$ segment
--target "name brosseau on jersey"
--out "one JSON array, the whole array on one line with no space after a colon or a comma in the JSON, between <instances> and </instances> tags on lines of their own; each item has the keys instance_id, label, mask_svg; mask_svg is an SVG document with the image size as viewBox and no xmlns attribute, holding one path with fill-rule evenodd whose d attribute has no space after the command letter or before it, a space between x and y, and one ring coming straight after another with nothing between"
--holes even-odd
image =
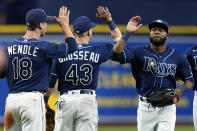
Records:
<instances>
[{"instance_id":1,"label":"name brosseau on jersey","mask_svg":"<svg viewBox=\"0 0 197 131\"><path fill-rule=\"evenodd\" d=\"M37 57L37 53L39 49L38 47L33 47L29 45L11 45L13 46L9 46L7 47L8 51L8 55L12 55L15 54L13 55L18 54L27 55Z\"/></svg>"},{"instance_id":2,"label":"name brosseau on jersey","mask_svg":"<svg viewBox=\"0 0 197 131\"><path fill-rule=\"evenodd\" d=\"M68 56L64 58L60 58L58 59L60 63L64 62L64 61L79 60L90 61L91 62L98 63L99 62L100 54L94 52L84 51L76 51L72 54L66 55Z\"/></svg>"}]
</instances>

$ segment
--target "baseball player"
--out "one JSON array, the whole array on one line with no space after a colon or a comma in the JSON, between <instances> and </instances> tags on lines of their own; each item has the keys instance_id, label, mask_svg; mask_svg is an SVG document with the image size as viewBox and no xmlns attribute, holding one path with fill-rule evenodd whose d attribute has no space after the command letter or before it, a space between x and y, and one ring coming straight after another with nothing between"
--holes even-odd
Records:
<instances>
[{"instance_id":1,"label":"baseball player","mask_svg":"<svg viewBox=\"0 0 197 131\"><path fill-rule=\"evenodd\" d=\"M33 9L28 11L26 15L26 20L27 30L25 35L16 39L11 42L6 42L5 45L8 55L7 79L8 84L9 92L8 96L6 100L5 114L4 125L4 131L45 131L45 107L43 95L44 92L47 92L48 89L50 64L51 64L53 58L63 57L69 53L73 52L77 49L77 45L73 35L69 27L69 17L70 11L64 6L60 8L59 14L59 18L54 16L54 18L60 26L64 33L65 41L66 42L59 45L45 41L40 41L39 38L45 35L47 23L52 17L46 15L43 9Z\"/></svg>"},{"instance_id":2,"label":"baseball player","mask_svg":"<svg viewBox=\"0 0 197 131\"><path fill-rule=\"evenodd\" d=\"M123 64L126 63L131 63L132 73L136 81L136 88L139 95L139 103L137 113L137 125L138 131L174 131L176 118L176 108L175 104L168 105L161 108L154 108L150 103L148 98L150 93L159 91L165 89L172 88L176 90L180 97L182 93L192 88L193 76L189 64L186 59L181 53L166 45L166 40L168 37L169 27L167 22L163 20L156 20L150 23L148 26L150 30L150 45L146 46L128 48L124 49L125 44L131 33L136 32L142 24L138 25L141 20L140 16L136 16L132 17L127 26L127 30L119 41L114 45L113 50L111 54L111 59L119 62ZM178 76L184 81L184 85L176 86L176 76ZM176 103L177 99L173 102Z\"/></svg>"},{"instance_id":3,"label":"baseball player","mask_svg":"<svg viewBox=\"0 0 197 131\"><path fill-rule=\"evenodd\" d=\"M197 46L194 46L190 48L186 51L186 55L187 59L188 60L192 70L192 72L194 76L194 84L193 88L194 92L193 107L193 119L195 130L196 131L197 131Z\"/></svg>"},{"instance_id":4,"label":"baseball player","mask_svg":"<svg viewBox=\"0 0 197 131\"><path fill-rule=\"evenodd\" d=\"M89 45L90 40L92 36L92 29L97 25L92 22L89 18L85 16L81 16L74 20L73 25L74 32L78 46L78 50L71 54L63 58L59 58L55 60L52 73L51 88L53 88L57 78L59 79L58 85L58 89L60 93L60 97L56 104L57 106L57 110L55 118L55 127L54 131L97 131L98 121L98 113L95 90L97 86L100 65L109 59L109 55L112 48L114 44L110 43L105 45L95 46ZM107 7L98 6L97 10L98 12L96 15L97 17L106 21L110 27L111 31L112 38L116 39L121 37L121 33L113 21L110 13Z\"/></svg>"}]
</instances>

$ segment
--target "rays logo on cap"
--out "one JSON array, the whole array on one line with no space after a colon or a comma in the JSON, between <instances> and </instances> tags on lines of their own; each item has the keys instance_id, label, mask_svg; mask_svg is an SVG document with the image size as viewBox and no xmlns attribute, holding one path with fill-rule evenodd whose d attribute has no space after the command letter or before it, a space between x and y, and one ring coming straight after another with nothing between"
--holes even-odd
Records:
<instances>
[{"instance_id":1,"label":"rays logo on cap","mask_svg":"<svg viewBox=\"0 0 197 131\"><path fill-rule=\"evenodd\" d=\"M160 20L156 20L156 22L160 23L164 23Z\"/></svg>"}]
</instances>

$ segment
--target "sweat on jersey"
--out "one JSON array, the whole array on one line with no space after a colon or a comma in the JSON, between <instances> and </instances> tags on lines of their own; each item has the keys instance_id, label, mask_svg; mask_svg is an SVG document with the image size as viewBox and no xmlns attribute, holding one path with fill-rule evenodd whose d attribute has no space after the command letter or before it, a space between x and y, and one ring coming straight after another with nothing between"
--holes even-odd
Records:
<instances>
[{"instance_id":1,"label":"sweat on jersey","mask_svg":"<svg viewBox=\"0 0 197 131\"><path fill-rule=\"evenodd\" d=\"M66 53L71 53L75 51L77 47L75 39L70 37L65 40L66 43L59 44L52 43L45 41L40 41L36 39L33 38L29 39L25 39L21 37L20 37L11 42L5 42L4 44L8 54L7 80L8 83L9 93L25 92L34 91L41 91L45 92L48 91L49 80L49 76L50 68L52 61L53 58L63 57L68 54Z\"/></svg>"},{"instance_id":2,"label":"sweat on jersey","mask_svg":"<svg viewBox=\"0 0 197 131\"><path fill-rule=\"evenodd\" d=\"M110 52L113 46L113 44L109 43L109 44L97 46L92 46L84 44L82 44L78 46L78 50L71 54L70 54L63 58L59 58L54 60L53 63L51 75L50 86L48 87L53 88L56 82L56 79L59 78L58 89L61 95L62 94L70 90L86 89L95 90L97 86L99 73L100 65L104 62L108 60L110 55Z\"/></svg>"},{"instance_id":3,"label":"sweat on jersey","mask_svg":"<svg viewBox=\"0 0 197 131\"><path fill-rule=\"evenodd\" d=\"M186 53L186 57L189 62L189 63L191 67L194 79L194 83L193 90L196 90L197 92L197 46L194 46L190 48L186 51L185 55Z\"/></svg>"},{"instance_id":4,"label":"sweat on jersey","mask_svg":"<svg viewBox=\"0 0 197 131\"><path fill-rule=\"evenodd\" d=\"M126 63L130 63L131 65L132 73L136 81L136 88L139 95L146 97L152 92L168 88L176 88L176 77L178 76L181 80L185 81L186 80L190 80L192 83L193 77L188 61L180 52L173 49L174 48L167 47L166 51L162 53L157 53L153 51L150 47L151 46L142 46L140 47L135 47L124 49L122 53L120 54L116 53L112 51L111 54L111 58L112 60L120 62L122 64Z\"/></svg>"}]
</instances>

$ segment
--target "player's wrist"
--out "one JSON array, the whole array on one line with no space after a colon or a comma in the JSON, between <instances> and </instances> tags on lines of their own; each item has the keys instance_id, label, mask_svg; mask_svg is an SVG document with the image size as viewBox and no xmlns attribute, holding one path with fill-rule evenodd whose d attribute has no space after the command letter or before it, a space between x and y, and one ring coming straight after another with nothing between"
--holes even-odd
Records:
<instances>
[{"instance_id":1,"label":"player's wrist","mask_svg":"<svg viewBox=\"0 0 197 131\"><path fill-rule=\"evenodd\" d=\"M125 41L126 42L129 38L131 34L131 32L130 34L127 30L122 36L121 39Z\"/></svg>"},{"instance_id":2,"label":"player's wrist","mask_svg":"<svg viewBox=\"0 0 197 131\"><path fill-rule=\"evenodd\" d=\"M117 27L114 21L111 19L111 20L107 22L108 26L109 26L110 30L113 30Z\"/></svg>"},{"instance_id":3,"label":"player's wrist","mask_svg":"<svg viewBox=\"0 0 197 131\"><path fill-rule=\"evenodd\" d=\"M188 87L188 85L184 84L182 85L178 85L177 88L182 90L183 92L187 91Z\"/></svg>"}]
</instances>

